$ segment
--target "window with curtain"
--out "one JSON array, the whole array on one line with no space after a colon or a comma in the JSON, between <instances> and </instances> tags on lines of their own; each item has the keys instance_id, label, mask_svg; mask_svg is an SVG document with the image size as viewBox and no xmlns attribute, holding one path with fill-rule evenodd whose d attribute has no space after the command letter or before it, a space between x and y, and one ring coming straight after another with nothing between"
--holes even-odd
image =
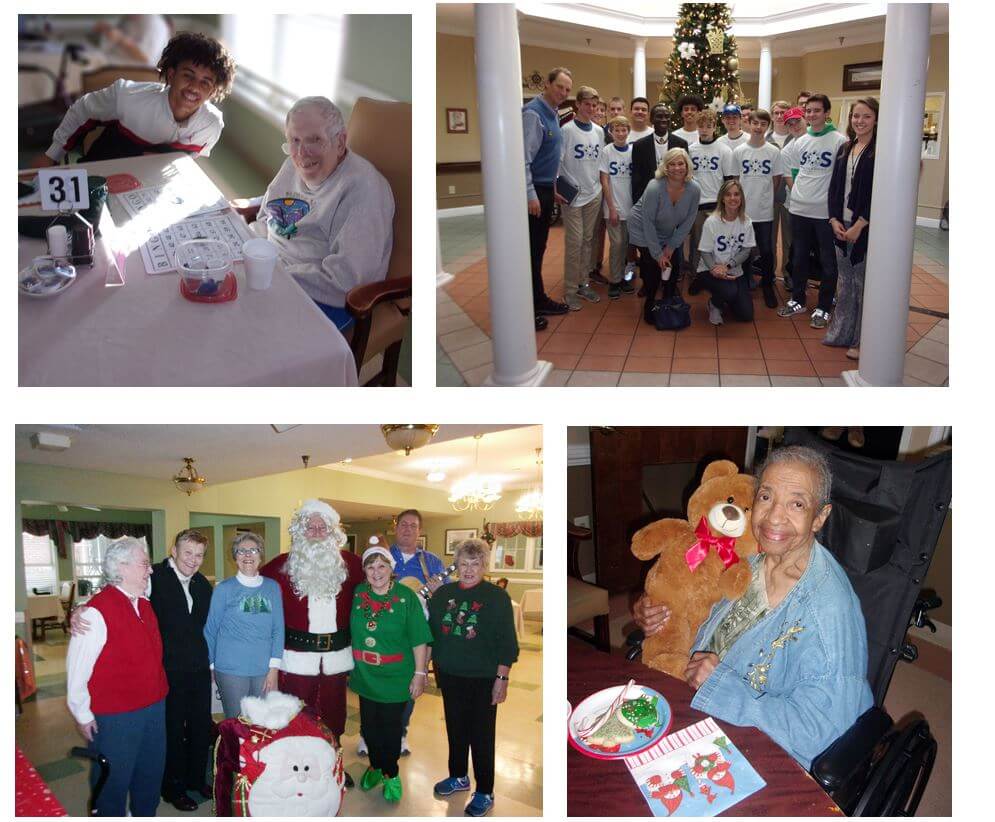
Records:
<instances>
[{"instance_id":1,"label":"window with curtain","mask_svg":"<svg viewBox=\"0 0 995 822\"><path fill-rule=\"evenodd\" d=\"M26 587L29 594L37 589L39 592L55 594L59 592L58 568L54 544L48 536L37 536L23 531L22 538Z\"/></svg>"},{"instance_id":2,"label":"window with curtain","mask_svg":"<svg viewBox=\"0 0 995 822\"><path fill-rule=\"evenodd\" d=\"M77 587L80 580L88 580L92 586L92 591L96 591L102 584L102 574L101 567L107 548L113 540L102 534L90 539L81 539L73 542L73 563L74 577L77 582ZM147 548L147 542L144 536L137 539Z\"/></svg>"},{"instance_id":3,"label":"window with curtain","mask_svg":"<svg viewBox=\"0 0 995 822\"><path fill-rule=\"evenodd\" d=\"M529 537L519 534L512 537L497 537L491 552L491 572L538 570L542 570L542 537Z\"/></svg>"},{"instance_id":4,"label":"window with curtain","mask_svg":"<svg viewBox=\"0 0 995 822\"><path fill-rule=\"evenodd\" d=\"M236 58L239 67L234 90L239 95L267 108L282 120L293 101L302 96L323 95L335 101L345 47L346 16L342 14L262 14L222 15L222 37Z\"/></svg>"}]
</instances>

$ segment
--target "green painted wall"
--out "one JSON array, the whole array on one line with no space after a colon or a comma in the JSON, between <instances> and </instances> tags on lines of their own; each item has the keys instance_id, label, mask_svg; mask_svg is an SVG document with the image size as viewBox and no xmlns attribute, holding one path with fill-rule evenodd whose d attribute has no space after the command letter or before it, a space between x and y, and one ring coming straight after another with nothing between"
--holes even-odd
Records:
<instances>
[{"instance_id":1,"label":"green painted wall","mask_svg":"<svg viewBox=\"0 0 995 822\"><path fill-rule=\"evenodd\" d=\"M412 42L410 15L349 15L345 40L346 48L342 66L343 79L355 82L381 92L399 101L411 102Z\"/></svg>"},{"instance_id":2,"label":"green painted wall","mask_svg":"<svg viewBox=\"0 0 995 822\"><path fill-rule=\"evenodd\" d=\"M236 527L248 528L264 538L266 556L270 558L280 553L281 521L275 517L234 516L219 514L195 512L190 514L190 527L200 529L210 541L209 553L211 560L209 564L206 560L202 572L216 581L235 575L236 569L230 553L230 547L235 535Z\"/></svg>"}]
</instances>

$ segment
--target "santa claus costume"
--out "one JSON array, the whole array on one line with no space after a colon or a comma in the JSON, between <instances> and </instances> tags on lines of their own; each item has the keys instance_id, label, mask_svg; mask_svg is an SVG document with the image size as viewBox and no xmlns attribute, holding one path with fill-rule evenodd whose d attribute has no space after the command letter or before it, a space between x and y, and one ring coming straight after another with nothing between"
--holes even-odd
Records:
<instances>
[{"instance_id":1,"label":"santa claus costume","mask_svg":"<svg viewBox=\"0 0 995 822\"><path fill-rule=\"evenodd\" d=\"M364 579L359 557L341 548L347 543L337 511L320 500L307 500L293 516L290 524L291 550L264 565L260 573L275 580L281 588L285 628L285 648L279 676L280 691L300 698L339 739L345 727L347 674L354 666L349 626L354 587Z\"/></svg>"}]
</instances>

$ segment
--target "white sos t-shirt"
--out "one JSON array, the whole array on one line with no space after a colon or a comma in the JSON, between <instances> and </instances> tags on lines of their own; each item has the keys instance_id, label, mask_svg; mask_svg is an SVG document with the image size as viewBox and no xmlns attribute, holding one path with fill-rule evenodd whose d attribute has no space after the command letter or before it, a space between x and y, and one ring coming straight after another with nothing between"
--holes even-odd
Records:
<instances>
[{"instance_id":1,"label":"white sos t-shirt","mask_svg":"<svg viewBox=\"0 0 995 822\"><path fill-rule=\"evenodd\" d=\"M632 164L632 149L629 143L621 150L613 143L606 146L601 152L599 172L608 175L613 200L619 215L619 219L623 221L627 219L632 207L631 172ZM604 217L607 219L610 215L606 199L603 208Z\"/></svg>"},{"instance_id":2,"label":"white sos t-shirt","mask_svg":"<svg viewBox=\"0 0 995 822\"><path fill-rule=\"evenodd\" d=\"M689 155L691 159L693 178L701 190L699 205L717 202L718 192L725 177L735 175L733 153L728 145L716 140L706 145L699 142L689 146Z\"/></svg>"},{"instance_id":3,"label":"white sos t-shirt","mask_svg":"<svg viewBox=\"0 0 995 822\"><path fill-rule=\"evenodd\" d=\"M733 153L736 170L745 195L747 216L754 222L768 222L773 220L773 178L784 174L780 150L775 146L766 142L757 149L747 143L737 147Z\"/></svg>"},{"instance_id":4,"label":"white sos t-shirt","mask_svg":"<svg viewBox=\"0 0 995 822\"><path fill-rule=\"evenodd\" d=\"M752 223L749 217L728 222L713 213L704 222L698 251L712 253L716 263L726 264L742 249L755 247L756 243ZM709 265L699 257L698 272L709 271ZM737 273L742 274L741 266Z\"/></svg>"}]
</instances>

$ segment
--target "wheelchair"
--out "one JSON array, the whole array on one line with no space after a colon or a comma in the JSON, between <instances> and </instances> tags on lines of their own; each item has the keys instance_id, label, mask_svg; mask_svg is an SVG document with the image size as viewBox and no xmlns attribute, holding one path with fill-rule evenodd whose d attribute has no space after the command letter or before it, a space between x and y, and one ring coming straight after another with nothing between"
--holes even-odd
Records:
<instances>
[{"instance_id":1,"label":"wheelchair","mask_svg":"<svg viewBox=\"0 0 995 822\"><path fill-rule=\"evenodd\" d=\"M806 445L825 453L833 473L832 512L818 537L845 569L861 604L868 633L868 678L875 704L856 720L855 724L812 762L810 774L848 816L914 816L929 779L937 753L937 744L924 717L913 715L899 727L882 707L897 661L914 661L919 654L915 645L904 640L909 626L936 630L927 613L941 604L939 597L921 589L951 500L951 455L948 451L915 463L880 461L842 451L805 429L786 429L784 444ZM629 661L641 656L643 633L638 630L627 636Z\"/></svg>"}]
</instances>

